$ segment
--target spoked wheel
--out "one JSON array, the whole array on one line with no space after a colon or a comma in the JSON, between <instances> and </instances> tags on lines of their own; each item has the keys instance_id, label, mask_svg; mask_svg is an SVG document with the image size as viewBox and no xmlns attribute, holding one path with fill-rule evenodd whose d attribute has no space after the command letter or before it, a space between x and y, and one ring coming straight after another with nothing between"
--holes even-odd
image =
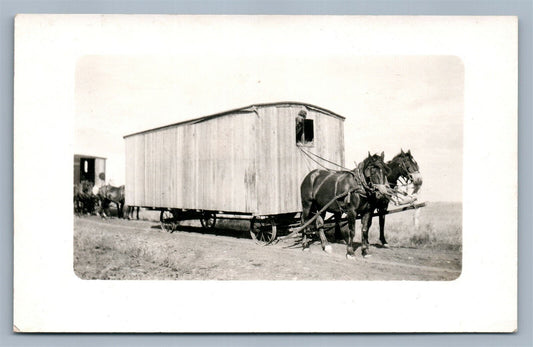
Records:
<instances>
[{"instance_id":1,"label":"spoked wheel","mask_svg":"<svg viewBox=\"0 0 533 347\"><path fill-rule=\"evenodd\" d=\"M162 230L169 232L173 232L175 228L177 223L173 212L169 210L162 210L160 214L160 218L161 226Z\"/></svg>"},{"instance_id":2,"label":"spoked wheel","mask_svg":"<svg viewBox=\"0 0 533 347\"><path fill-rule=\"evenodd\" d=\"M251 221L250 234L252 238L257 244L262 245L267 245L276 239L277 227L274 218L262 219L257 217L253 217Z\"/></svg>"},{"instance_id":3,"label":"spoked wheel","mask_svg":"<svg viewBox=\"0 0 533 347\"><path fill-rule=\"evenodd\" d=\"M203 228L208 229L212 229L215 227L216 221L216 216L214 213L205 211L207 212L203 212L202 216L200 219L201 224Z\"/></svg>"}]
</instances>

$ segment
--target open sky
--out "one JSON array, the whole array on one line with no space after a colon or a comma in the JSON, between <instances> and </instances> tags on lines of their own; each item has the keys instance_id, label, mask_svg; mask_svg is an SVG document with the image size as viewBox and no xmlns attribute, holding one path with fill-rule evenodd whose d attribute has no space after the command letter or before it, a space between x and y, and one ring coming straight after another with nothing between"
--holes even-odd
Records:
<instances>
[{"instance_id":1,"label":"open sky","mask_svg":"<svg viewBox=\"0 0 533 347\"><path fill-rule=\"evenodd\" d=\"M350 167L364 158L368 152L385 153L387 161L400 151L409 149L419 164L424 180L420 199L431 201L462 201L463 120L464 74L462 61L452 56L382 56L322 55L304 54L287 56L282 54L241 56L237 54L213 57L194 54L180 56L85 56L79 59L76 74L75 153L107 157L107 180L116 185L124 184L125 174L124 135L139 131L254 104L281 101L293 101L313 104L328 109L345 117L345 164Z\"/></svg>"}]
</instances>

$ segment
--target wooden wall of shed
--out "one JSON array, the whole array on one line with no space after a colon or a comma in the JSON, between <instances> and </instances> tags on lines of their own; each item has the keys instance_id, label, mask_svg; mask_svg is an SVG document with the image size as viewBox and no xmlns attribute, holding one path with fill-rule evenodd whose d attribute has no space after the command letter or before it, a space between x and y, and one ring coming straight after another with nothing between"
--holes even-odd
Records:
<instances>
[{"instance_id":1,"label":"wooden wall of shed","mask_svg":"<svg viewBox=\"0 0 533 347\"><path fill-rule=\"evenodd\" d=\"M307 172L320 167L303 154L296 144L295 133L295 117L304 106L297 105L277 106L257 107L257 112L243 112L215 118L195 124L174 126L126 137L126 204L136 206L197 209L249 213L260 215L278 214L301 211L300 185ZM344 166L343 120L308 109L308 119L314 119L314 142L304 149Z\"/></svg>"},{"instance_id":2,"label":"wooden wall of shed","mask_svg":"<svg viewBox=\"0 0 533 347\"><path fill-rule=\"evenodd\" d=\"M105 177L106 169L106 159L100 158L95 158L95 186L100 186L105 185L106 181L104 178L104 180L100 179L100 174L104 174Z\"/></svg>"},{"instance_id":3,"label":"wooden wall of shed","mask_svg":"<svg viewBox=\"0 0 533 347\"><path fill-rule=\"evenodd\" d=\"M195 209L235 212L253 212L256 206L255 172L253 131L257 116L253 113L240 113L217 118L194 124L170 127L126 138L126 204L140 206Z\"/></svg>"},{"instance_id":4,"label":"wooden wall of shed","mask_svg":"<svg viewBox=\"0 0 533 347\"><path fill-rule=\"evenodd\" d=\"M74 170L73 172L74 184L76 184L80 183L81 178L80 177L80 162L79 158L74 157Z\"/></svg>"},{"instance_id":5,"label":"wooden wall of shed","mask_svg":"<svg viewBox=\"0 0 533 347\"><path fill-rule=\"evenodd\" d=\"M260 115L257 127L258 138L257 167L258 207L256 213L260 215L277 214L301 211L300 184L307 173L312 170L321 167L302 152L296 144L295 127L295 119L301 109L307 110L307 119L314 120L314 140L312 144L303 146L303 150L311 152L331 161L344 165L344 129L342 120L299 105L291 105L265 108L260 109ZM331 165L321 162L329 167L335 168Z\"/></svg>"}]
</instances>

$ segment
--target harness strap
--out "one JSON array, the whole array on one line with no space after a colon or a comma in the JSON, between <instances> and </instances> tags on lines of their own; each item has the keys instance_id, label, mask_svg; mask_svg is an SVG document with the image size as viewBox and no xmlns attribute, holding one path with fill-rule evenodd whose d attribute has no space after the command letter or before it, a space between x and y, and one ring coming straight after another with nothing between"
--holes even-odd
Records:
<instances>
[{"instance_id":1,"label":"harness strap","mask_svg":"<svg viewBox=\"0 0 533 347\"><path fill-rule=\"evenodd\" d=\"M340 180L342 177L343 176L339 175L335 183L335 188L334 195L337 196L338 184ZM343 209L338 200L336 200L337 204L338 207L341 212L343 212ZM347 195L348 202L349 202L349 198L350 194Z\"/></svg>"},{"instance_id":2,"label":"harness strap","mask_svg":"<svg viewBox=\"0 0 533 347\"><path fill-rule=\"evenodd\" d=\"M330 172L319 184L315 189L312 196L315 197L319 190L329 177L330 177L335 174L334 172Z\"/></svg>"}]
</instances>

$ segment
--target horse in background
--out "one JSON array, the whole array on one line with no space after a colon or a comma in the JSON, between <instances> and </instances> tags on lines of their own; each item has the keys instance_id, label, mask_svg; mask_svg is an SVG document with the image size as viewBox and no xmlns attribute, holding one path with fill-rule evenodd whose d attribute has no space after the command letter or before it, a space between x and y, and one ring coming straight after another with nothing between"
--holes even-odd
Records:
<instances>
[{"instance_id":1,"label":"horse in background","mask_svg":"<svg viewBox=\"0 0 533 347\"><path fill-rule=\"evenodd\" d=\"M109 215L109 209L110 203L114 203L117 207L117 213L119 218L124 218L124 210L123 212L125 201L125 186L116 187L109 185L104 185L99 188L97 195L100 201L100 208L99 212L103 219L107 218L106 211L107 211Z\"/></svg>"},{"instance_id":2,"label":"horse in background","mask_svg":"<svg viewBox=\"0 0 533 347\"><path fill-rule=\"evenodd\" d=\"M413 157L409 149L406 153L401 148L401 152L390 161L386 163L390 169L390 173L386 176L392 190L399 190L398 183L401 177L406 183L406 187L409 182L413 182L414 189L413 194L416 194L420 189L423 182L422 176L419 171L419 167L416 161ZM383 196L375 202L375 208L378 211L379 217L380 241L383 247L387 248L389 247L385 237L385 215L387 212L389 203L391 199L387 196ZM373 221L370 220L369 227Z\"/></svg>"},{"instance_id":3,"label":"horse in background","mask_svg":"<svg viewBox=\"0 0 533 347\"><path fill-rule=\"evenodd\" d=\"M73 197L74 207L74 212L77 216L84 214L91 214L95 213L96 209L96 205L98 198L92 193L93 185L90 181L83 181L74 185Z\"/></svg>"},{"instance_id":4,"label":"horse in background","mask_svg":"<svg viewBox=\"0 0 533 347\"><path fill-rule=\"evenodd\" d=\"M391 173L384 161L384 152L379 155L369 155L352 171L333 171L316 169L310 172L304 179L301 185L302 217L302 225L311 218L311 213L318 213L321 209L326 208L317 219L316 223L323 250L330 253L331 248L324 233L324 223L325 213L329 212L334 215L336 232L342 233L347 246L346 258L354 258L353 240L355 236L356 214L362 215L362 257L368 256L368 231L374 206L377 200L383 198L384 194L388 194L387 175ZM340 218L343 213L347 213L348 225L348 231L339 229ZM303 249L308 249L307 234L309 227L303 233ZM331 201L335 202L325 208Z\"/></svg>"},{"instance_id":5,"label":"horse in background","mask_svg":"<svg viewBox=\"0 0 533 347\"><path fill-rule=\"evenodd\" d=\"M127 219L131 220L131 218L132 220L136 209L136 219L139 220L139 213L140 207L138 206L128 206L127 211Z\"/></svg>"}]
</instances>

